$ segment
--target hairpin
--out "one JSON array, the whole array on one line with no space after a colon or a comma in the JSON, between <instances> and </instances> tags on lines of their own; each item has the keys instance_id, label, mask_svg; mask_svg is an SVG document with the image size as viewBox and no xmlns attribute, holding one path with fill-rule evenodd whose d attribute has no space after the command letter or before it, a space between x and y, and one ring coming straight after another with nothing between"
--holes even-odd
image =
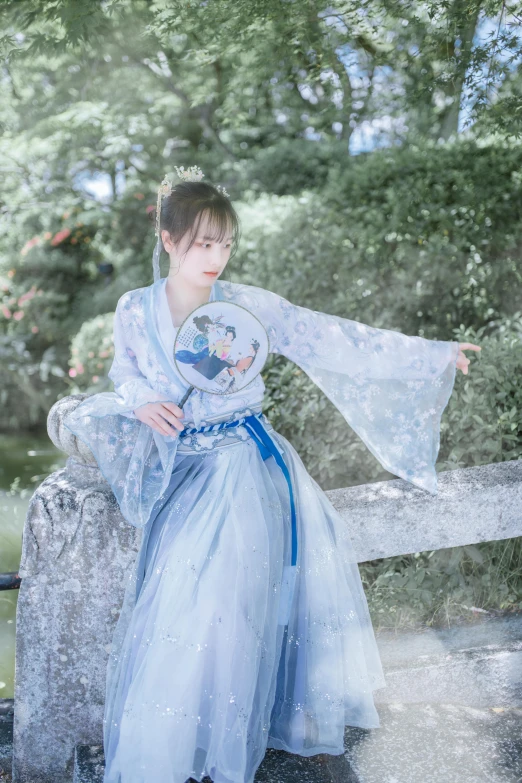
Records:
<instances>
[{"instance_id":1,"label":"hairpin","mask_svg":"<svg viewBox=\"0 0 522 783\"><path fill-rule=\"evenodd\" d=\"M166 174L159 187L157 196L156 213L156 218L155 233L158 238L160 235L160 222L161 204L162 198L168 195L172 192L172 181L168 179Z\"/></svg>"},{"instance_id":2,"label":"hairpin","mask_svg":"<svg viewBox=\"0 0 522 783\"><path fill-rule=\"evenodd\" d=\"M160 235L160 224L161 202L164 197L170 195L172 191L172 182L166 174L159 187L157 197L155 234L158 238ZM179 178L184 181L200 181L205 175L198 166L195 165L186 170L183 166L175 166L176 172ZM217 184L216 189L225 196L229 198L229 194L223 186Z\"/></svg>"},{"instance_id":3,"label":"hairpin","mask_svg":"<svg viewBox=\"0 0 522 783\"><path fill-rule=\"evenodd\" d=\"M199 181L205 176L202 171L199 167L194 165L185 171L184 166L179 167L175 167L177 173L180 178L187 181Z\"/></svg>"}]
</instances>

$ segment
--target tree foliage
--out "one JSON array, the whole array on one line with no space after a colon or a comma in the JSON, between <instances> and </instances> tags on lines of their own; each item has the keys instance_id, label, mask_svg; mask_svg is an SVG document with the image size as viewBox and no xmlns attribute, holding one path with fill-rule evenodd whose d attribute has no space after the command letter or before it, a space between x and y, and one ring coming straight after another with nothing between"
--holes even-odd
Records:
<instances>
[{"instance_id":1,"label":"tree foliage","mask_svg":"<svg viewBox=\"0 0 522 783\"><path fill-rule=\"evenodd\" d=\"M519 280L520 165L518 148L519 43L512 27L518 6L457 0L452 3L342 2L333 7L311 0L304 3L282 0L202 2L146 2L142 0L8 0L3 3L1 104L0 279L2 303L4 426L18 426L15 401L26 388L30 416L22 418L36 426L53 400L83 381L68 353L73 339L89 371L88 388L103 383L97 347L89 344L96 333L79 327L111 312L121 292L152 282L150 260L154 239L148 215L159 180L175 165L200 165L210 180L223 182L240 207L247 227L241 256L227 274L272 288L305 305L403 331L444 338L462 323L475 329L515 313ZM368 128L373 133L370 146L387 148L359 154ZM470 131L462 133L463 114L475 120Z\"/></svg>"}]
</instances>

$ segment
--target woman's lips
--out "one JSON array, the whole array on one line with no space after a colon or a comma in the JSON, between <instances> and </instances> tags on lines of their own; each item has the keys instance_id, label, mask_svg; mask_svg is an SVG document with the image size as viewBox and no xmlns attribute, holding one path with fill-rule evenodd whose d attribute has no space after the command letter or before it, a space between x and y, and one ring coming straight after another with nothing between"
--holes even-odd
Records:
<instances>
[{"instance_id":1,"label":"woman's lips","mask_svg":"<svg viewBox=\"0 0 522 783\"><path fill-rule=\"evenodd\" d=\"M214 277L216 277L218 274L218 272L204 272L204 274Z\"/></svg>"}]
</instances>

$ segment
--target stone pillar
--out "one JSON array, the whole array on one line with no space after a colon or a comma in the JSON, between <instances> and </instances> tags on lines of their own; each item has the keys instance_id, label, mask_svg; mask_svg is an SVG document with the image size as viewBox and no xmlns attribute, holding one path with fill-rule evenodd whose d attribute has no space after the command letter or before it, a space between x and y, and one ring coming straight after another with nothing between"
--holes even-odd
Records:
<instances>
[{"instance_id":1,"label":"stone pillar","mask_svg":"<svg viewBox=\"0 0 522 783\"><path fill-rule=\"evenodd\" d=\"M20 572L22 579L17 607L13 744L13 783L71 783L74 747L78 743L102 743L106 668L112 636L124 595L124 578L138 551L143 531L128 524L121 514L113 493L103 477L91 452L62 425L62 417L88 395L80 394L63 398L51 408L48 418L48 433L54 444L69 455L66 466L50 475L35 491L30 502L24 528Z\"/></svg>"}]
</instances>

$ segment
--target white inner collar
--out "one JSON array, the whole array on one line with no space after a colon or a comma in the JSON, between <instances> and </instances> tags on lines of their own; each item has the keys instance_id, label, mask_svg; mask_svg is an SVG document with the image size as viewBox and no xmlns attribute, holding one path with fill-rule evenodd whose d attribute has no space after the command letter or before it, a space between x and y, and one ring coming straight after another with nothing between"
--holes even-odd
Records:
<instances>
[{"instance_id":1,"label":"white inner collar","mask_svg":"<svg viewBox=\"0 0 522 783\"><path fill-rule=\"evenodd\" d=\"M171 362L174 366L173 352L174 348L174 344L179 327L174 326L168 302L166 291L166 287L168 276L165 276L162 280L160 291L160 303L158 316L160 337ZM214 301L216 290L214 282L211 290L209 302Z\"/></svg>"}]
</instances>

